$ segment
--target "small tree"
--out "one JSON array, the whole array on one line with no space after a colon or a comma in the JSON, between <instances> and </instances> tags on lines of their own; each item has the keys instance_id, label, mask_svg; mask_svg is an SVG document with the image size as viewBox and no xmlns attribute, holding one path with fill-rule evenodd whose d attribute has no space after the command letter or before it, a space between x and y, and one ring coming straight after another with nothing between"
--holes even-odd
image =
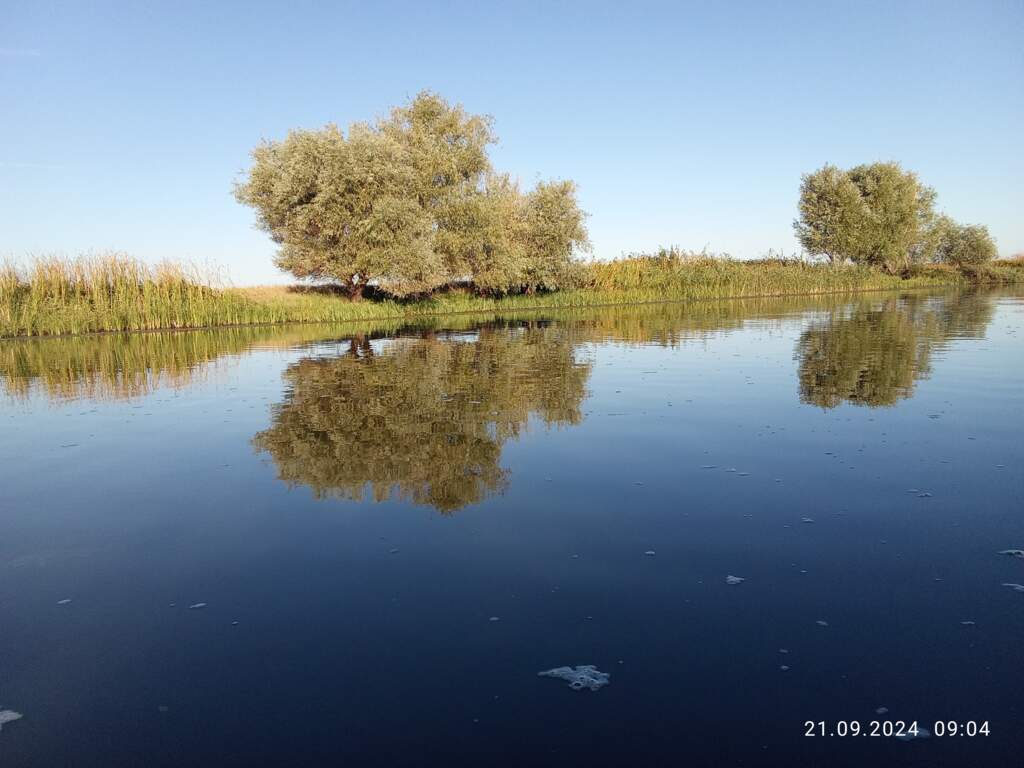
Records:
<instances>
[{"instance_id":1,"label":"small tree","mask_svg":"<svg viewBox=\"0 0 1024 768\"><path fill-rule=\"evenodd\" d=\"M584 224L585 216L576 203L576 185L570 181L539 182L522 203L523 224L520 230L522 241L522 276L520 288L529 293L539 290L555 290L573 287L578 278L574 256L577 252L589 250L590 245Z\"/></svg>"},{"instance_id":2,"label":"small tree","mask_svg":"<svg viewBox=\"0 0 1024 768\"><path fill-rule=\"evenodd\" d=\"M944 230L938 243L936 257L941 262L959 266L980 265L990 262L998 256L997 247L987 228L981 225L962 225L951 222Z\"/></svg>"}]
</instances>

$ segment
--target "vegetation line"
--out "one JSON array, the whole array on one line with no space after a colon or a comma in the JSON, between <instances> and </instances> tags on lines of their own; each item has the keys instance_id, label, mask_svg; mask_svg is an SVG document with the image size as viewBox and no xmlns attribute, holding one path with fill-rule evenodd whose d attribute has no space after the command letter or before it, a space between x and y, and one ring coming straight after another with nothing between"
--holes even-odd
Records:
<instances>
[{"instance_id":1,"label":"vegetation line","mask_svg":"<svg viewBox=\"0 0 1024 768\"><path fill-rule=\"evenodd\" d=\"M546 300L552 294L535 294L534 302L525 302L513 308L504 308L498 302L491 310L476 308L454 309L438 309L434 311L420 311L326 320L315 318L288 319L185 326L114 329L109 328L71 333L45 333L10 335L0 334L0 340L22 340L45 337L82 337L129 333L137 334L203 331L232 328L253 328L326 323L345 324L363 323L369 320L394 320L489 314L499 315L525 312L560 309L596 309L608 307L651 306L703 301L790 298L883 292L935 289L936 284L911 284L904 286L884 286L848 289L814 290L777 294L729 294L695 297L673 297L630 300L621 294L611 293L605 294L616 299L568 304ZM948 283L949 288L956 283ZM244 292L250 289L238 289Z\"/></svg>"},{"instance_id":2,"label":"vegetation line","mask_svg":"<svg viewBox=\"0 0 1024 768\"><path fill-rule=\"evenodd\" d=\"M24 270L9 266L0 268L0 337L71 335L102 332L190 329L271 324L363 321L480 313L504 313L528 310L650 304L678 301L829 294L971 285L981 282L1007 283L1024 281L1024 262L996 262L979 269L954 268L948 265L926 265L895 276L863 265L835 266L780 259L746 262L667 249L657 254L584 264L581 289L483 297L468 286L454 286L423 296L401 300L374 293L358 301L329 288L216 288L199 271L178 265L152 267L118 254L74 260L40 259Z\"/></svg>"}]
</instances>

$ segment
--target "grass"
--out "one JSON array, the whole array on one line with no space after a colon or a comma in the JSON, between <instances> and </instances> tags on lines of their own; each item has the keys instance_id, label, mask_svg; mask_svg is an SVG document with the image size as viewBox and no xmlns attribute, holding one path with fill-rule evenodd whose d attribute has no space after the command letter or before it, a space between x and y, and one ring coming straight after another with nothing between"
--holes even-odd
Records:
<instances>
[{"instance_id":1,"label":"grass","mask_svg":"<svg viewBox=\"0 0 1024 768\"><path fill-rule=\"evenodd\" d=\"M289 287L234 288L220 286L220 279L193 267L167 263L153 267L118 253L74 259L38 258L25 268L10 264L0 265L0 337L80 334L94 332L218 327L295 322L331 322L399 319L407 321L426 316L473 312L496 313L542 308L567 308L699 299L836 293L957 285L984 282L1024 282L1024 261L1007 261L972 270L959 270L938 265L915 268L909 277L892 276L864 267L834 267L788 259L741 261L671 249L650 256L636 255L607 262L593 262L582 267L581 288L557 292L496 297L481 296L461 287L413 300L368 299L356 302L330 291Z\"/></svg>"}]
</instances>

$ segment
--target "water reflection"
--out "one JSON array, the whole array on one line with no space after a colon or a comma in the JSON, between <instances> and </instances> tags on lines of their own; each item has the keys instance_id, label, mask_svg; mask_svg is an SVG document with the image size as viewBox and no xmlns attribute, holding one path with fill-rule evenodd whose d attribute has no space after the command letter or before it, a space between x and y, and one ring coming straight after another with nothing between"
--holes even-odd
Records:
<instances>
[{"instance_id":1,"label":"water reflection","mask_svg":"<svg viewBox=\"0 0 1024 768\"><path fill-rule=\"evenodd\" d=\"M323 337L323 330L304 328L239 327L211 330L98 334L73 337L0 340L0 387L10 398L24 399L37 392L55 404L85 398L97 400L125 400L145 395L159 388L179 388L205 380L222 364L256 346L287 347Z\"/></svg>"},{"instance_id":2,"label":"water reflection","mask_svg":"<svg viewBox=\"0 0 1024 768\"><path fill-rule=\"evenodd\" d=\"M412 326L400 320L379 320L363 326L270 326L170 332L99 334L77 337L0 340L0 391L19 400L37 392L54 404L79 399L124 400L142 396L162 387L179 388L206 380L221 365L254 348L294 349L360 332L360 337L381 337L416 332L473 330L483 327L496 328L538 322L539 318L572 326L576 342L612 340L616 342L673 346L738 328L751 321L781 320L808 311L828 310L844 305L841 297L793 297L787 298L709 301L690 304L675 303L579 310L540 310L516 315L470 314L422 319Z\"/></svg>"},{"instance_id":3,"label":"water reflection","mask_svg":"<svg viewBox=\"0 0 1024 768\"><path fill-rule=\"evenodd\" d=\"M940 296L910 295L862 300L833 310L823 319L813 321L802 333L797 344L799 391L803 402L831 409L845 402L870 407L890 406L912 395L915 382L930 375L932 354L953 338L982 337L992 317L994 304L990 297L973 294L954 294Z\"/></svg>"},{"instance_id":4,"label":"water reflection","mask_svg":"<svg viewBox=\"0 0 1024 768\"><path fill-rule=\"evenodd\" d=\"M254 437L254 446L272 455L282 481L312 488L317 496L361 500L367 492L376 501L399 497L449 513L504 489L509 477L500 464L502 445L525 429L532 415L547 426L578 424L591 365L578 359L569 328L536 323L512 330L487 328L468 336L426 333L419 337L400 337L376 346L367 339L353 339L337 357L305 358L291 365L284 374L288 389L284 401L275 408L272 426Z\"/></svg>"},{"instance_id":5,"label":"water reflection","mask_svg":"<svg viewBox=\"0 0 1024 768\"><path fill-rule=\"evenodd\" d=\"M284 370L285 395L272 411L270 424L253 437L254 448L270 456L281 481L310 488L318 498L406 500L450 513L500 492L509 484L509 473L502 465L502 449L533 421L544 428L579 424L590 375L592 345L608 342L672 347L711 339L753 323L794 333L799 400L826 409L845 403L872 407L891 406L912 395L916 381L930 374L935 353L954 338L983 336L996 307L993 295L953 293L717 301L525 314L520 317L467 316L427 319L416 327L381 324L358 333L322 326L243 328L196 332L121 334L63 339L0 342L0 382L8 395L24 399L36 393L55 403L82 398L122 400L144 395L159 387L180 387L204 380L252 348L285 349L293 359Z\"/></svg>"}]
</instances>

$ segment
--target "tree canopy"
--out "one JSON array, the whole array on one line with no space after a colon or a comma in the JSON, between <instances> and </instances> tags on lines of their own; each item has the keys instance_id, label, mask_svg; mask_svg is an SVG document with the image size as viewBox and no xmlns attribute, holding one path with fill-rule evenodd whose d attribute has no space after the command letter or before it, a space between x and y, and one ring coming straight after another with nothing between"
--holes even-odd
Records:
<instances>
[{"instance_id":1,"label":"tree canopy","mask_svg":"<svg viewBox=\"0 0 1024 768\"><path fill-rule=\"evenodd\" d=\"M935 256L937 261L958 266L985 264L998 256L996 245L987 228L982 225L961 225L947 219L943 224L936 239Z\"/></svg>"},{"instance_id":2,"label":"tree canopy","mask_svg":"<svg viewBox=\"0 0 1024 768\"><path fill-rule=\"evenodd\" d=\"M936 191L922 183L914 173L904 170L898 163L870 163L844 170L830 164L802 177L799 202L799 217L793 225L803 249L812 255L823 255L835 264L848 261L881 268L895 275L913 264L940 261L961 264L979 264L996 257L995 245L984 227L965 227L935 212Z\"/></svg>"},{"instance_id":3,"label":"tree canopy","mask_svg":"<svg viewBox=\"0 0 1024 768\"><path fill-rule=\"evenodd\" d=\"M246 178L235 187L236 199L256 210L259 224L280 247L275 264L297 277L337 281L357 297L370 282L395 297L422 294L459 279L471 279L479 289L497 293L562 288L573 281L576 254L589 247L583 214L577 206L575 185L569 181L543 182L525 195L509 177L494 172L486 150L495 140L490 117L469 114L433 93L424 92L374 124L354 123L346 133L333 124L319 130L294 130L283 141L264 141L252 153L253 163Z\"/></svg>"},{"instance_id":4,"label":"tree canopy","mask_svg":"<svg viewBox=\"0 0 1024 768\"><path fill-rule=\"evenodd\" d=\"M856 263L877 266L894 273L918 259L934 217L935 190L922 184L914 173L903 170L898 163L874 163L860 165L845 171L829 164L813 173L803 176L799 203L800 219L793 224L802 246L813 255L825 255L832 262L850 260Z\"/></svg>"}]
</instances>

